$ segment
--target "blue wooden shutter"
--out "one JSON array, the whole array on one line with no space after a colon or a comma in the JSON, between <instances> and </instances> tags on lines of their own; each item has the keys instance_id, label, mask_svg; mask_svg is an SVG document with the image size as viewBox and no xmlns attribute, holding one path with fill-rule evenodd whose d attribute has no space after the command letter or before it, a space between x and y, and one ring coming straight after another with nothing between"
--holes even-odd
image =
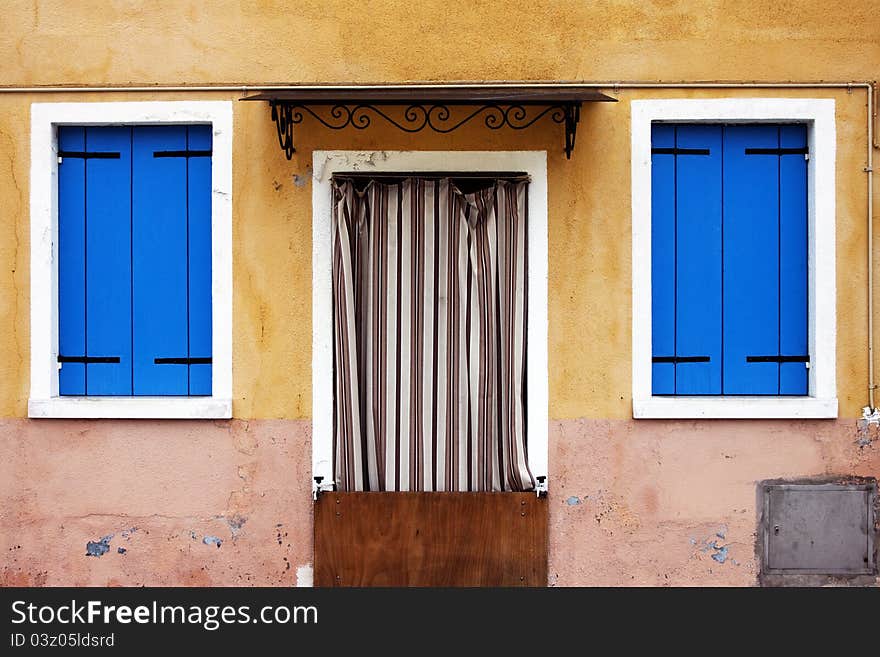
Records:
<instances>
[{"instance_id":1,"label":"blue wooden shutter","mask_svg":"<svg viewBox=\"0 0 880 657\"><path fill-rule=\"evenodd\" d=\"M130 129L122 127L59 128L59 238L59 356L62 361L59 382L60 394L131 395L131 146Z\"/></svg>"},{"instance_id":2,"label":"blue wooden shutter","mask_svg":"<svg viewBox=\"0 0 880 657\"><path fill-rule=\"evenodd\" d=\"M211 135L210 126L165 126L161 127L65 127L59 129L59 275L59 388L61 395L211 395Z\"/></svg>"},{"instance_id":3,"label":"blue wooden shutter","mask_svg":"<svg viewBox=\"0 0 880 657\"><path fill-rule=\"evenodd\" d=\"M134 262L134 395L210 395L211 322L210 127L162 126L134 128L134 185L133 190ZM191 380L191 372L195 372L195 387Z\"/></svg>"},{"instance_id":4,"label":"blue wooden shutter","mask_svg":"<svg viewBox=\"0 0 880 657\"><path fill-rule=\"evenodd\" d=\"M729 126L725 132L724 258L725 350L724 390L728 394L778 394L778 364L773 362L748 362L749 357L779 354L779 291L778 287L779 237L778 156L772 155L746 154L746 149L772 150L778 148L778 128L771 126Z\"/></svg>"},{"instance_id":5,"label":"blue wooden shutter","mask_svg":"<svg viewBox=\"0 0 880 657\"><path fill-rule=\"evenodd\" d=\"M806 127L797 125L679 126L657 124L652 131L652 224L653 394L808 395L808 337L807 198Z\"/></svg>"},{"instance_id":6,"label":"blue wooden shutter","mask_svg":"<svg viewBox=\"0 0 880 657\"><path fill-rule=\"evenodd\" d=\"M186 365L156 363L158 358L187 358L187 328L186 159L179 157L155 157L155 153L168 150L181 151L186 150L186 126L181 126L135 127L134 140L133 229L134 233L133 266L134 314L134 395L186 395L188 381Z\"/></svg>"},{"instance_id":7,"label":"blue wooden shutter","mask_svg":"<svg viewBox=\"0 0 880 657\"><path fill-rule=\"evenodd\" d=\"M653 316L654 394L700 395L721 393L721 150L722 130L719 125L667 126L658 125L654 127L653 161L659 166L653 177L652 206L652 298ZM673 380L670 385L670 365Z\"/></svg>"},{"instance_id":8,"label":"blue wooden shutter","mask_svg":"<svg viewBox=\"0 0 880 657\"><path fill-rule=\"evenodd\" d=\"M734 126L725 128L724 252L724 394L756 395L807 394L807 371L803 361L807 359L807 255L805 130L803 126Z\"/></svg>"}]
</instances>

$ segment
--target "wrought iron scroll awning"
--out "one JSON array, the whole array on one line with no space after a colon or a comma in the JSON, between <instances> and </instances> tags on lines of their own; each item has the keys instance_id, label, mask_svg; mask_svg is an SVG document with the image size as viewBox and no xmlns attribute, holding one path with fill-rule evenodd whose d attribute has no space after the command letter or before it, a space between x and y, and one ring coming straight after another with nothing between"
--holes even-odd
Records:
<instances>
[{"instance_id":1,"label":"wrought iron scroll awning","mask_svg":"<svg viewBox=\"0 0 880 657\"><path fill-rule=\"evenodd\" d=\"M582 102L616 102L615 98L606 95L591 87L563 85L504 85L488 86L466 85L401 85L372 87L299 87L261 93L247 97L242 100L269 102L280 145L289 160L295 152L293 130L308 115L329 129L340 130L350 126L360 130L368 129L376 118L408 134L427 129L440 133L450 133L474 120L481 120L488 129L497 130L505 127L520 130L530 127L544 117L564 127L564 152L569 159L574 147Z\"/></svg>"}]
</instances>

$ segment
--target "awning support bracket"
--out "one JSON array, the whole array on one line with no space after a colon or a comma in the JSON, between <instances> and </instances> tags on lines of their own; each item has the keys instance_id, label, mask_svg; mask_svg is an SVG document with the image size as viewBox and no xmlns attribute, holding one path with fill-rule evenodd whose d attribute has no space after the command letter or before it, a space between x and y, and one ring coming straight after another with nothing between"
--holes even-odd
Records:
<instances>
[{"instance_id":1,"label":"awning support bracket","mask_svg":"<svg viewBox=\"0 0 880 657\"><path fill-rule=\"evenodd\" d=\"M426 129L443 134L450 133L474 120L482 119L484 126L494 131L506 127L516 130L526 129L548 115L553 122L564 125L564 152L569 160L574 148L581 104L577 101L567 101L544 104L522 103L454 103L416 102L411 104L366 102L309 104L295 101L270 100L271 120L275 123L279 144L287 159L291 159L296 150L294 143L294 127L309 116L328 129L339 130L350 127L360 130L368 129L376 118L406 133L416 133ZM385 109L391 105L404 108L402 112L389 112ZM317 108L326 108L323 112Z\"/></svg>"}]
</instances>

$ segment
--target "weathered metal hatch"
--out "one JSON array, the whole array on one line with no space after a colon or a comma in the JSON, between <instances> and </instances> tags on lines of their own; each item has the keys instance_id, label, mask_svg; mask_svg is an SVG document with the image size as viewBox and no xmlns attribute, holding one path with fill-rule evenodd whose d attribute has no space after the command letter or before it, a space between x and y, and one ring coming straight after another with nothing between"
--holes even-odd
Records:
<instances>
[{"instance_id":1,"label":"weathered metal hatch","mask_svg":"<svg viewBox=\"0 0 880 657\"><path fill-rule=\"evenodd\" d=\"M763 572L767 574L867 575L875 572L874 519L875 483L841 484L787 484L765 484L763 498Z\"/></svg>"}]
</instances>

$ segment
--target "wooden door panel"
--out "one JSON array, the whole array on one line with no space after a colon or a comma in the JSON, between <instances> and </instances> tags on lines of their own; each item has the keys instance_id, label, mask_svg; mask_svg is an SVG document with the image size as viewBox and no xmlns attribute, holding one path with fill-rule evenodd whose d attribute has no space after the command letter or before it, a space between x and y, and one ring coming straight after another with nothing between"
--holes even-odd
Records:
<instances>
[{"instance_id":1,"label":"wooden door panel","mask_svg":"<svg viewBox=\"0 0 880 657\"><path fill-rule=\"evenodd\" d=\"M533 493L507 493L332 492L321 494L315 505L315 586L547 586L547 537L548 507L546 498L539 498Z\"/></svg>"}]
</instances>

